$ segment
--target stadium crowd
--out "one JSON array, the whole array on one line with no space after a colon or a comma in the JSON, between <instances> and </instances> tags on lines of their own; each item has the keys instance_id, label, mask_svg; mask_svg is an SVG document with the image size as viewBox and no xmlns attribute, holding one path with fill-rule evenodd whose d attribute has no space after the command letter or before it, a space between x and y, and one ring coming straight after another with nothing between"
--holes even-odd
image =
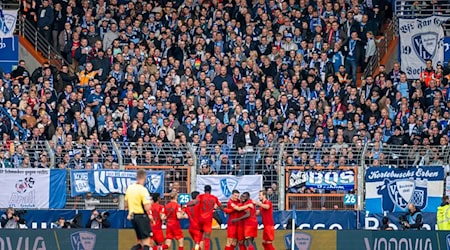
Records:
<instances>
[{"instance_id":1,"label":"stadium crowd","mask_svg":"<svg viewBox=\"0 0 450 250\"><path fill-rule=\"evenodd\" d=\"M126 165L169 165L192 166L198 160L199 174L264 174L264 186L276 188L277 162L290 166L306 165L332 167L356 164L356 157L365 143L374 142L379 149L388 145L448 145L450 98L448 82L450 67L433 67L429 61L419 80L410 81L397 62L391 70L380 65L378 74L359 81L358 77L376 52L376 43L384 24L392 15L389 2L382 0L349 1L267 0L247 1L239 0L209 1L203 0L151 1L100 0L94 1L24 0L21 10L23 18L36 23L36 27L61 54L67 63L59 69L47 63L36 69L28 69L23 59L13 72L4 72L0 82L0 102L4 110L0 123L0 135L4 148L0 153L0 167L25 167L48 168L52 164L41 141L48 140L55 155L54 168L86 169L119 168L118 156L111 142L118 142ZM369 157L377 164L383 160L383 154L374 150ZM286 155L277 155L280 141L287 146ZM191 142L195 149L196 158L185 147Z\"/></svg>"}]
</instances>

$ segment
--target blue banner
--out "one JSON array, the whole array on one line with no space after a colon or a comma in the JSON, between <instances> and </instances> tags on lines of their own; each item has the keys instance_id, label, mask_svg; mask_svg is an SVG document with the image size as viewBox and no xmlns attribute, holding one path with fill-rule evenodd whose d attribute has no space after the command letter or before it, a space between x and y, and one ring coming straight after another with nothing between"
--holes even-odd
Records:
<instances>
[{"instance_id":1,"label":"blue banner","mask_svg":"<svg viewBox=\"0 0 450 250\"><path fill-rule=\"evenodd\" d=\"M450 59L450 37L445 37L444 40L443 44L444 50L444 63L443 61L444 68L449 63Z\"/></svg>"},{"instance_id":2,"label":"blue banner","mask_svg":"<svg viewBox=\"0 0 450 250\"><path fill-rule=\"evenodd\" d=\"M73 197L82 195L88 193L92 193L98 196L105 196L112 193L117 194L125 194L127 187L136 181L136 171L122 170L73 170L70 172L71 190L71 196ZM147 171L147 180L145 185L148 189L150 193L160 193L162 197L164 193L164 171Z\"/></svg>"},{"instance_id":3,"label":"blue banner","mask_svg":"<svg viewBox=\"0 0 450 250\"><path fill-rule=\"evenodd\" d=\"M343 170L324 170L326 169L318 171L310 170L306 171L298 170L291 170L289 174L289 188L297 188L303 186L320 189L327 190L353 190L355 187L355 175L354 171L350 170L345 171Z\"/></svg>"},{"instance_id":4,"label":"blue banner","mask_svg":"<svg viewBox=\"0 0 450 250\"><path fill-rule=\"evenodd\" d=\"M49 208L56 208L54 209L64 208L66 204L67 194L66 190L67 184L67 177L66 179L67 171L65 170L54 169L50 170L50 182L49 186L50 191L49 200Z\"/></svg>"},{"instance_id":5,"label":"blue banner","mask_svg":"<svg viewBox=\"0 0 450 250\"><path fill-rule=\"evenodd\" d=\"M372 167L367 169L365 178L366 182L366 209L369 213L400 212L407 211L407 207L409 203L413 203L420 209L425 212L435 212L437 207L440 205L443 192L444 192L444 171L443 167L433 166L426 166L422 167L401 168L381 167Z\"/></svg>"},{"instance_id":6,"label":"blue banner","mask_svg":"<svg viewBox=\"0 0 450 250\"><path fill-rule=\"evenodd\" d=\"M323 229L344 230L357 228L357 217L355 211L296 211L297 220L296 221L296 229ZM29 210L24 216L27 223L27 227L35 229L44 228L52 228L60 217L64 217L68 221L76 217L77 214L82 215L77 218L79 224L84 228L91 214L91 210ZM108 221L110 222L112 228L131 228L131 225L127 219L126 211L122 210L107 210L110 214ZM291 229L292 211L274 211L274 215L275 229L280 230L287 229ZM227 216L220 211L218 214L221 219L221 228L226 230L227 224ZM182 229L189 229L189 220L181 220ZM261 227L262 224L261 217L258 215L258 222ZM101 213L106 210L100 210Z\"/></svg>"},{"instance_id":7,"label":"blue banner","mask_svg":"<svg viewBox=\"0 0 450 250\"><path fill-rule=\"evenodd\" d=\"M17 65L19 58L18 36L15 36L11 38L5 38L1 40L0 41L0 70L4 72L9 73L13 71Z\"/></svg>"}]
</instances>

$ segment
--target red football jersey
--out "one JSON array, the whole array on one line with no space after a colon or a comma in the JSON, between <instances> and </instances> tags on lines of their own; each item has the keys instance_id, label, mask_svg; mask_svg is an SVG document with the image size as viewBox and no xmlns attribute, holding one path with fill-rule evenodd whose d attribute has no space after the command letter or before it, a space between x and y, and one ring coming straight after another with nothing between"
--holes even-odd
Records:
<instances>
[{"instance_id":1,"label":"red football jersey","mask_svg":"<svg viewBox=\"0 0 450 250\"><path fill-rule=\"evenodd\" d=\"M221 204L217 197L211 194L210 194L204 193L206 194L201 194L196 198L199 202L197 209L198 212L196 213L199 217L200 220L212 220L213 218L213 213L216 205L221 207Z\"/></svg>"},{"instance_id":2,"label":"red football jersey","mask_svg":"<svg viewBox=\"0 0 450 250\"><path fill-rule=\"evenodd\" d=\"M242 214L238 211L234 210L234 206L235 207L240 205L240 201L238 200L234 200L230 199L227 203L227 208L229 212L228 225L234 224L230 222L234 219L236 219L242 216Z\"/></svg>"},{"instance_id":3,"label":"red football jersey","mask_svg":"<svg viewBox=\"0 0 450 250\"><path fill-rule=\"evenodd\" d=\"M197 207L200 204L193 205L195 206L189 206L195 201L191 201L187 203L185 209L184 207L184 212L188 215L190 223L190 227L194 226L198 226L197 217L196 211L198 210Z\"/></svg>"},{"instance_id":4,"label":"red football jersey","mask_svg":"<svg viewBox=\"0 0 450 250\"><path fill-rule=\"evenodd\" d=\"M163 214L164 208L161 204L157 203L153 203L151 207L151 210L153 218L152 228L157 229L162 229L162 225L161 214Z\"/></svg>"},{"instance_id":5,"label":"red football jersey","mask_svg":"<svg viewBox=\"0 0 450 250\"><path fill-rule=\"evenodd\" d=\"M260 208L260 212L262 220L264 226L274 226L273 211L273 205L271 201L267 199L261 204L269 205L269 207L268 209Z\"/></svg>"},{"instance_id":6,"label":"red football jersey","mask_svg":"<svg viewBox=\"0 0 450 250\"><path fill-rule=\"evenodd\" d=\"M167 203L164 209L164 214L166 215L167 227L181 227L179 219L177 217L177 212L180 212L181 210L181 206L176 202L172 202L174 201Z\"/></svg>"},{"instance_id":7,"label":"red football jersey","mask_svg":"<svg viewBox=\"0 0 450 250\"><path fill-rule=\"evenodd\" d=\"M245 225L253 226L258 224L256 214L256 209L254 205L253 208L249 208L245 209L245 212L250 212L250 216L244 220ZM250 199L248 199L244 204L244 205L253 204L253 201Z\"/></svg>"}]
</instances>

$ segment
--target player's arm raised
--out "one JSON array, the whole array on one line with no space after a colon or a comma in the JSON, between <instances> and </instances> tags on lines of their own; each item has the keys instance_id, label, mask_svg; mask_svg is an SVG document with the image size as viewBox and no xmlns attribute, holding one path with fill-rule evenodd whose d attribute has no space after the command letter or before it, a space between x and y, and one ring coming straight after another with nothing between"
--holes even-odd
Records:
<instances>
[{"instance_id":1,"label":"player's arm raised","mask_svg":"<svg viewBox=\"0 0 450 250\"><path fill-rule=\"evenodd\" d=\"M241 206L238 206L234 204L232 206L234 210L238 211L242 211L248 208L253 208L254 206L253 204L249 204Z\"/></svg>"}]
</instances>

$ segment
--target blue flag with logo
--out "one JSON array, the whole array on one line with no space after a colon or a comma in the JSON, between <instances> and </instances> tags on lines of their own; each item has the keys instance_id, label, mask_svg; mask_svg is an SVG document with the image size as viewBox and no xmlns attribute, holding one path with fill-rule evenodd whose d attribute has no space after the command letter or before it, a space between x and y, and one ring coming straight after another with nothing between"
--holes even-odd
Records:
<instances>
[{"instance_id":1,"label":"blue flag with logo","mask_svg":"<svg viewBox=\"0 0 450 250\"><path fill-rule=\"evenodd\" d=\"M136 171L120 170L72 170L70 173L71 195L73 197L82 195L86 193L93 193L94 195L105 196L112 193L117 194L125 194L127 187L131 184L136 182ZM164 171L147 171L147 180L145 185L150 193L160 193L162 197L164 194Z\"/></svg>"}]
</instances>

